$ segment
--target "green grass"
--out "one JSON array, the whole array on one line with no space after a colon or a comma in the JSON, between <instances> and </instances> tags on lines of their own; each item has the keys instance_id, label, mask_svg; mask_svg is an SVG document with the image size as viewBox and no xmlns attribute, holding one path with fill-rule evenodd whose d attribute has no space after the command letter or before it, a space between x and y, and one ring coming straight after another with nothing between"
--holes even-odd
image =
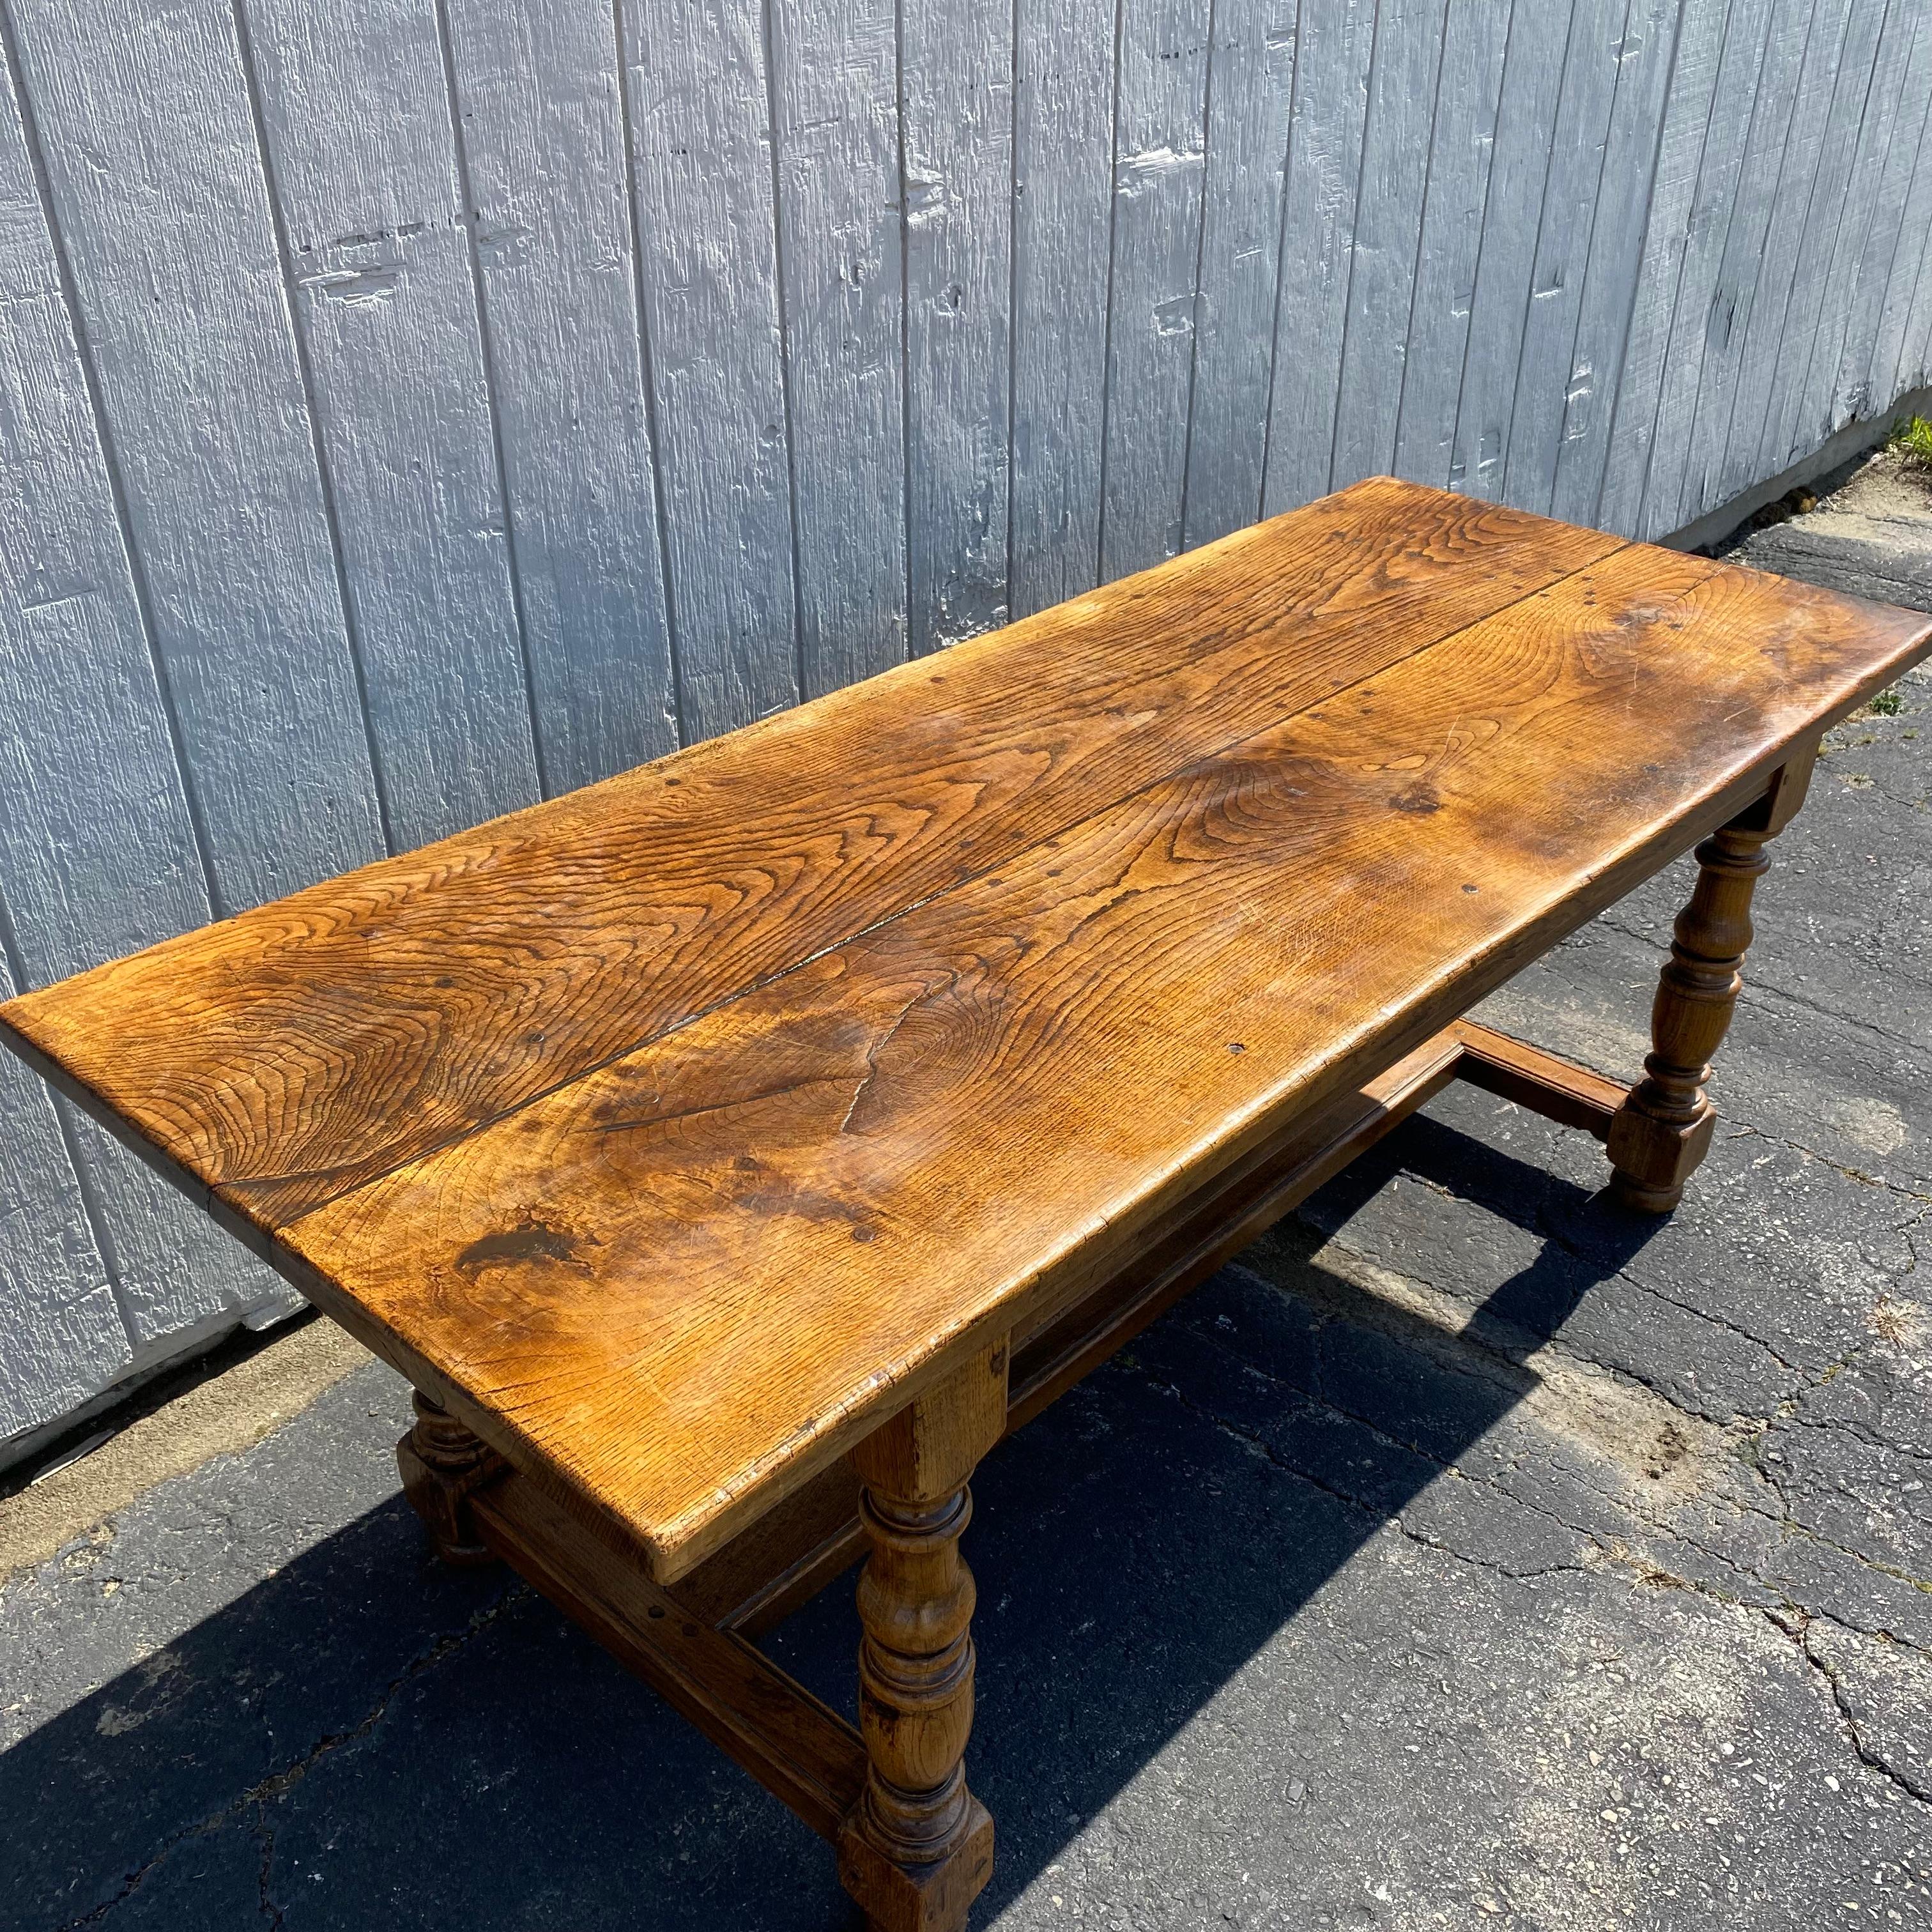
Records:
<instances>
[{"instance_id":1,"label":"green grass","mask_svg":"<svg viewBox=\"0 0 1932 1932\"><path fill-rule=\"evenodd\" d=\"M1912 466L1932 470L1932 422L1922 417L1915 416L1908 420L1901 419L1890 438L1889 447Z\"/></svg>"},{"instance_id":2,"label":"green grass","mask_svg":"<svg viewBox=\"0 0 1932 1932\"><path fill-rule=\"evenodd\" d=\"M1870 700L1868 709L1874 714L1886 716L1898 716L1902 709L1902 700L1896 690L1886 690L1878 694Z\"/></svg>"}]
</instances>

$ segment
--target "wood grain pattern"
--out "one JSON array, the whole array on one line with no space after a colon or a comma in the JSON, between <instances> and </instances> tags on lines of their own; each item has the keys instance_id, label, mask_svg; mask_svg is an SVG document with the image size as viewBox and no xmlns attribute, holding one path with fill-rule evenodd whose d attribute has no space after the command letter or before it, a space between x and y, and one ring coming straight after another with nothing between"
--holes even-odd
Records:
<instances>
[{"instance_id":1,"label":"wood grain pattern","mask_svg":"<svg viewBox=\"0 0 1932 1932\"><path fill-rule=\"evenodd\" d=\"M1009 616L1009 488L1013 194L1013 24L1011 3L958 10L943 0L905 0L902 7L902 115L904 148L908 503L910 649L916 656L995 628Z\"/></svg>"},{"instance_id":2,"label":"wood grain pattern","mask_svg":"<svg viewBox=\"0 0 1932 1932\"><path fill-rule=\"evenodd\" d=\"M1833 66L1834 85L1817 150L1776 368L1762 415L1756 458L1772 475L1785 465L1802 438L1804 405L1814 345L1832 294L1828 277L1842 229L1868 99L1874 76L1880 37L1890 0L1850 0Z\"/></svg>"},{"instance_id":3,"label":"wood grain pattern","mask_svg":"<svg viewBox=\"0 0 1932 1932\"><path fill-rule=\"evenodd\" d=\"M1522 343L1530 302L1544 187L1550 166L1574 14L1564 9L1530 4L1511 8L1501 95L1457 408L1454 455L1450 472L1452 485L1492 499L1502 499Z\"/></svg>"},{"instance_id":4,"label":"wood grain pattern","mask_svg":"<svg viewBox=\"0 0 1932 1932\"><path fill-rule=\"evenodd\" d=\"M1780 367L1796 270L1850 0L1811 0L1807 24L1804 56L1778 167L1774 196L1779 215L1768 226L1763 254L1754 275L1752 300L1719 485L1720 494L1733 494L1758 475L1756 466L1766 406Z\"/></svg>"},{"instance_id":5,"label":"wood grain pattern","mask_svg":"<svg viewBox=\"0 0 1932 1932\"><path fill-rule=\"evenodd\" d=\"M1697 190L1729 0L1684 0L1676 26L1671 75L1657 140L1656 158L1645 234L1636 271L1600 488L1591 522L1634 530L1640 517L1652 451L1661 424L1658 406L1694 198Z\"/></svg>"},{"instance_id":6,"label":"wood grain pattern","mask_svg":"<svg viewBox=\"0 0 1932 1932\"><path fill-rule=\"evenodd\" d=\"M634 268L634 238L614 13L607 0L444 0L454 106L471 210L536 712L540 764L547 794L583 784L670 749L678 741L649 405Z\"/></svg>"},{"instance_id":7,"label":"wood grain pattern","mask_svg":"<svg viewBox=\"0 0 1932 1932\"><path fill-rule=\"evenodd\" d=\"M1276 0L1215 0L1207 89L1208 125L1198 304L1195 326L1193 383L1184 515L1184 543L1192 547L1253 521L1261 508L1283 192L1297 44L1293 22Z\"/></svg>"},{"instance_id":8,"label":"wood grain pattern","mask_svg":"<svg viewBox=\"0 0 1932 1932\"><path fill-rule=\"evenodd\" d=\"M1568 392L1575 381L1574 352L1608 154L1609 126L1624 62L1630 0L1580 0L1574 8L1552 136L1552 156L1538 222L1528 296L1505 451L1503 494L1507 500L1546 512L1552 501Z\"/></svg>"},{"instance_id":9,"label":"wood grain pattern","mask_svg":"<svg viewBox=\"0 0 1932 1932\"><path fill-rule=\"evenodd\" d=\"M207 932L182 952L127 961L18 1016L22 1030L244 1213L268 1227L650 1038L914 902L975 874L1173 770L1615 549L1616 541L1389 483L1373 483L1289 523L1240 534L1164 573L1129 582L881 682L772 721L727 746L698 746L665 762Z\"/></svg>"},{"instance_id":10,"label":"wood grain pattern","mask_svg":"<svg viewBox=\"0 0 1932 1932\"><path fill-rule=\"evenodd\" d=\"M32 812L0 808L0 871L29 983L70 944L95 959L166 929L140 922L190 846L224 912L794 704L802 694L1094 584L1105 494L1117 567L1169 547L1181 438L1180 542L1218 537L1273 508L1382 462L1434 484L1474 454L1478 488L1626 534L1656 530L1754 484L1852 410L1882 418L1932 356L1932 159L1922 152L1929 29L1901 0L1004 0L955 21L934 1L365 0L328 32L290 0L18 0L0 18L35 150L10 249L45 228L64 263L0 325L0 385L30 442L52 434L15 484L39 524L4 585L68 671L7 686L14 739L58 772ZM1717 276L1681 272L1706 157L1737 176ZM158 1324L199 1319L215 1245L170 1266L162 1242L141 1264ZM176 716L169 745L119 670L144 622ZM119 886L70 921L58 911L74 850ZM90 690L81 646L100 638L117 669ZM149 1204L134 1185L124 1232L138 1246Z\"/></svg>"},{"instance_id":11,"label":"wood grain pattern","mask_svg":"<svg viewBox=\"0 0 1932 1932\"><path fill-rule=\"evenodd\" d=\"M657 403L664 508L678 632L680 722L687 740L737 728L799 698L790 469L792 441L781 322L770 103L760 0L651 0L621 8L630 92L636 215Z\"/></svg>"},{"instance_id":12,"label":"wood grain pattern","mask_svg":"<svg viewBox=\"0 0 1932 1932\"><path fill-rule=\"evenodd\" d=\"M814 697L904 661L907 655L907 553L904 335L905 192L898 124L897 16L893 0L799 0L766 9L793 441L793 512L796 540L800 688Z\"/></svg>"},{"instance_id":13,"label":"wood grain pattern","mask_svg":"<svg viewBox=\"0 0 1932 1932\"><path fill-rule=\"evenodd\" d=\"M1283 193L1280 277L1273 338L1263 509L1270 515L1318 497L1324 489L1334 448L1356 208L1366 127L1367 85L1376 35L1375 0L1333 0L1332 4L1304 8L1299 14L1289 146Z\"/></svg>"},{"instance_id":14,"label":"wood grain pattern","mask_svg":"<svg viewBox=\"0 0 1932 1932\"><path fill-rule=\"evenodd\" d=\"M244 10L296 314L314 383L315 418L328 472L392 831L399 848L418 845L532 802L541 796L475 278L434 0L388 0L326 20L296 0L254 0Z\"/></svg>"},{"instance_id":15,"label":"wood grain pattern","mask_svg":"<svg viewBox=\"0 0 1932 1932\"><path fill-rule=\"evenodd\" d=\"M260 903L382 853L386 838L302 375L285 298L268 196L258 166L249 88L228 0L32 0L16 8L26 86L42 136L54 213L62 230L144 583L154 640L169 679L218 913ZM173 130L189 125L201 138L183 148ZM84 62L62 57L66 47L86 47Z\"/></svg>"},{"instance_id":16,"label":"wood grain pattern","mask_svg":"<svg viewBox=\"0 0 1932 1932\"><path fill-rule=\"evenodd\" d=\"M464 1418L520 1460L548 1465L641 1538L667 1578L690 1568L783 1486L802 1480L993 1324L1080 1293L1174 1193L1239 1157L1280 1119L1374 1072L1744 801L1789 742L1885 681L1926 644L1926 624L1676 554L1627 548L1114 802L466 1138L284 1226L280 1238L325 1303L352 1302L410 1372L471 1401Z\"/></svg>"},{"instance_id":17,"label":"wood grain pattern","mask_svg":"<svg viewBox=\"0 0 1932 1932\"><path fill-rule=\"evenodd\" d=\"M1107 377L1110 405L1105 413L1100 565L1102 580L1150 567L1180 550L1193 376L1205 161L1204 140L1210 16L1208 0L1122 0L1117 70Z\"/></svg>"},{"instance_id":18,"label":"wood grain pattern","mask_svg":"<svg viewBox=\"0 0 1932 1932\"><path fill-rule=\"evenodd\" d=\"M1770 0L1732 0L1717 72L1696 188L1690 208L1659 391L1657 421L1670 433L1660 434L1652 448L1637 529L1645 536L1660 536L1677 527L1692 438L1676 426L1692 426L1703 364L1722 298L1719 278L1748 147L1747 135L1766 57Z\"/></svg>"},{"instance_id":19,"label":"wood grain pattern","mask_svg":"<svg viewBox=\"0 0 1932 1932\"><path fill-rule=\"evenodd\" d=\"M1439 488L1448 484L1454 459L1457 411L1467 348L1472 296L1481 244L1510 10L1480 0L1451 0L1444 31L1441 70L1400 401L1394 466L1397 474Z\"/></svg>"},{"instance_id":20,"label":"wood grain pattern","mask_svg":"<svg viewBox=\"0 0 1932 1932\"><path fill-rule=\"evenodd\" d=\"M1905 359L1906 332L1928 238L1932 237L1932 20L1921 17L1910 68L1903 83L1899 117L1892 141L1895 164L1906 178L1895 230L1895 238L1864 370L1864 409L1874 408L1915 385L1923 370ZM1846 368L1840 371L1841 404L1850 409L1864 331L1856 321L1847 330Z\"/></svg>"},{"instance_id":21,"label":"wood grain pattern","mask_svg":"<svg viewBox=\"0 0 1932 1932\"><path fill-rule=\"evenodd\" d=\"M1659 155L1659 135L1676 50L1681 0L1630 0L1618 52L1616 83L1564 398L1562 432L1550 508L1553 514L1578 521L1594 521L1610 446L1610 428L1619 387Z\"/></svg>"},{"instance_id":22,"label":"wood grain pattern","mask_svg":"<svg viewBox=\"0 0 1932 1932\"><path fill-rule=\"evenodd\" d=\"M1109 256L1115 8L1112 0L1016 0L1013 422L1011 489L1011 608L1015 616L1027 616L1090 589L1099 579L1100 478L1106 370L1106 286Z\"/></svg>"},{"instance_id":23,"label":"wood grain pattern","mask_svg":"<svg viewBox=\"0 0 1932 1932\"><path fill-rule=\"evenodd\" d=\"M1739 378L1776 202L1780 165L1790 138L1814 0L1778 0L1765 25L1763 57L1742 152L1734 199L1702 343L1695 398L1681 468L1680 516L1686 520L1707 502L1718 501L1725 448L1739 392Z\"/></svg>"},{"instance_id":24,"label":"wood grain pattern","mask_svg":"<svg viewBox=\"0 0 1932 1932\"><path fill-rule=\"evenodd\" d=\"M1425 3L1385 9L1377 28L1371 69L1340 375L1333 456L1326 479L1336 488L1390 468L1396 446L1431 148L1424 131L1436 112L1448 10L1446 0L1425 0Z\"/></svg>"},{"instance_id":25,"label":"wood grain pattern","mask_svg":"<svg viewBox=\"0 0 1932 1932\"><path fill-rule=\"evenodd\" d=\"M1870 84L1860 105L1858 134L1839 224L1826 274L1826 290L1794 428L1793 452L1844 426L1839 382L1849 332L1863 283L1882 285L1885 267L1864 266L1867 247L1875 232L1882 233L1888 195L1884 181L1895 124L1902 111L1902 86L1910 70L1912 42L1924 15L1922 8L1888 3L1884 10L1870 72ZM1862 326L1861 353L1865 352L1876 325L1870 318ZM1888 268L1892 244L1884 241L1882 262ZM1911 101L1912 118L1916 122L1920 101Z\"/></svg>"}]
</instances>

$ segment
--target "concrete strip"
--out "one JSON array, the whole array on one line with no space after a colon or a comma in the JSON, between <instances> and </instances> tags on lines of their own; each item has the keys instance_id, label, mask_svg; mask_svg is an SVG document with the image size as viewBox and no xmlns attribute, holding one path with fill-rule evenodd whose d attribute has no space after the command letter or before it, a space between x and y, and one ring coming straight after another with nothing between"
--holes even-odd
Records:
<instances>
[{"instance_id":1,"label":"concrete strip","mask_svg":"<svg viewBox=\"0 0 1932 1932\"><path fill-rule=\"evenodd\" d=\"M369 1358L368 1352L332 1322L320 1320L304 1324L242 1363L190 1388L117 1432L98 1449L0 1502L0 1581L34 1565L160 1483L194 1469L218 1455L235 1454L257 1442Z\"/></svg>"}]
</instances>

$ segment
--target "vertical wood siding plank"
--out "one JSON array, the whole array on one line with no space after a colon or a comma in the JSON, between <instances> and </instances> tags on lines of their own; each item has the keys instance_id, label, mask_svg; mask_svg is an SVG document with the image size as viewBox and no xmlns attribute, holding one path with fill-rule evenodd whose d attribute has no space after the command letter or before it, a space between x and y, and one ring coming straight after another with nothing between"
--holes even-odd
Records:
<instances>
[{"instance_id":1,"label":"vertical wood siding plank","mask_svg":"<svg viewBox=\"0 0 1932 1932\"><path fill-rule=\"evenodd\" d=\"M1903 89L1901 118L1894 135L1894 146L1903 142L1910 155L1910 179L1901 213L1899 232L1877 325L1867 380L1873 408L1882 410L1912 386L1922 371L1909 365L1907 358L1924 263L1932 250L1932 28L1922 21L1915 52L1915 71ZM1914 98L1923 103L1916 130L1909 111Z\"/></svg>"},{"instance_id":2,"label":"vertical wood siding plank","mask_svg":"<svg viewBox=\"0 0 1932 1932\"><path fill-rule=\"evenodd\" d=\"M1771 403L1795 277L1851 0L1814 0L1789 128L1772 199L1772 211L1744 335L1718 488L1720 499L1736 494L1757 479L1757 445Z\"/></svg>"},{"instance_id":3,"label":"vertical wood siding plank","mask_svg":"<svg viewBox=\"0 0 1932 1932\"><path fill-rule=\"evenodd\" d=\"M1250 524L1260 514L1272 332L1280 269L1281 210L1295 59L1296 0L1215 0L1210 64L1200 295L1196 320L1193 386L1184 506L1184 545L1196 546Z\"/></svg>"},{"instance_id":4,"label":"vertical wood siding plank","mask_svg":"<svg viewBox=\"0 0 1932 1932\"><path fill-rule=\"evenodd\" d=\"M1492 165L1511 8L1492 0L1450 0L1444 31L1437 104L1408 339L1405 351L1394 463L1397 475L1435 487L1447 484L1454 460L1456 423Z\"/></svg>"},{"instance_id":5,"label":"vertical wood siding plank","mask_svg":"<svg viewBox=\"0 0 1932 1932\"><path fill-rule=\"evenodd\" d=\"M1571 8L1526 0L1513 10L1458 412L1450 487L1494 500L1503 490L1510 427L1533 281L1538 230L1573 16Z\"/></svg>"},{"instance_id":6,"label":"vertical wood siding plank","mask_svg":"<svg viewBox=\"0 0 1932 1932\"><path fill-rule=\"evenodd\" d=\"M1874 395L1870 380L1883 304L1901 238L1904 207L1932 88L1932 20L1922 8L1895 4L1881 42L1875 80L1886 92L1882 128L1874 128L1870 153L1864 159L1863 191L1870 211L1864 243L1851 262L1851 283L1844 301L1845 320L1835 369L1831 374L1826 401L1827 434L1888 403L1891 397Z\"/></svg>"},{"instance_id":7,"label":"vertical wood siding plank","mask_svg":"<svg viewBox=\"0 0 1932 1932\"><path fill-rule=\"evenodd\" d=\"M1323 494L1335 442L1336 418L1376 22L1373 0L1310 0L1300 17L1284 204L1280 288L1272 350L1272 386L1263 508L1271 516Z\"/></svg>"},{"instance_id":8,"label":"vertical wood siding plank","mask_svg":"<svg viewBox=\"0 0 1932 1932\"><path fill-rule=\"evenodd\" d=\"M1157 563L1180 550L1202 238L1207 82L1211 9L1208 0L1123 0L1116 136L1101 574L1107 580Z\"/></svg>"},{"instance_id":9,"label":"vertical wood siding plank","mask_svg":"<svg viewBox=\"0 0 1932 1932\"><path fill-rule=\"evenodd\" d=\"M1900 376L1895 386L1895 395L1932 382L1932 236L1928 238L1920 271L1916 280L1916 295L1912 310L1914 322L1902 351Z\"/></svg>"},{"instance_id":10,"label":"vertical wood siding plank","mask_svg":"<svg viewBox=\"0 0 1932 1932\"><path fill-rule=\"evenodd\" d=\"M1326 486L1334 490L1389 469L1394 459L1404 365L1416 285L1418 245L1432 142L1447 8L1444 0L1386 0L1375 37L1338 394L1334 453Z\"/></svg>"},{"instance_id":11,"label":"vertical wood siding plank","mask_svg":"<svg viewBox=\"0 0 1932 1932\"><path fill-rule=\"evenodd\" d=\"M1838 252L1866 103L1871 91L1880 33L1887 9L1887 0L1851 0L1818 153L1771 390L1756 451L1755 477L1774 476L1807 439L1802 422L1813 350L1826 309L1830 267Z\"/></svg>"},{"instance_id":12,"label":"vertical wood siding plank","mask_svg":"<svg viewBox=\"0 0 1932 1932\"><path fill-rule=\"evenodd\" d=\"M1588 523L1596 516L1658 160L1665 94L1673 61L1682 0L1630 0L1617 57L1618 74L1564 395L1550 512L1568 520Z\"/></svg>"},{"instance_id":13,"label":"vertical wood siding plank","mask_svg":"<svg viewBox=\"0 0 1932 1932\"><path fill-rule=\"evenodd\" d=\"M1091 588L1098 582L1101 434L1106 373L1106 309L1111 196L1115 0L1017 0L1011 596L1013 616L1024 616Z\"/></svg>"},{"instance_id":14,"label":"vertical wood siding plank","mask_svg":"<svg viewBox=\"0 0 1932 1932\"><path fill-rule=\"evenodd\" d=\"M314 467L261 184L241 170L254 143L236 50L221 19L172 16L150 35L118 18L100 44L118 65L88 84L44 44L28 65L59 70L51 99L60 139L98 141L130 171L120 194L70 152L64 172L70 263L97 321L92 342L105 395L90 386L10 77L0 124L0 363L8 386L0 482L0 868L10 899L13 964L26 984L42 984L203 922L211 915L208 863L236 904L306 882L380 849L370 769ZM107 1275L108 1304L94 1274L64 1322L72 1376L99 1386L205 1334L297 1305L280 1280L85 1121L44 1105L22 1111L20 1160L55 1190L24 1214L68 1215L77 1193L92 1219L65 1238ZM160 101L188 98L199 59L215 124L242 142L239 154L164 154L165 117L136 137L112 82L140 75ZM142 608L99 428L104 418L142 446L124 474L130 522L147 533L153 628ZM208 828L203 848L176 764L176 734L205 755L196 770ZM131 238L124 227L165 202L166 220ZM61 1162L46 1149L42 1126L64 1121ZM184 283L172 248L204 272Z\"/></svg>"},{"instance_id":15,"label":"vertical wood siding plank","mask_svg":"<svg viewBox=\"0 0 1932 1932\"><path fill-rule=\"evenodd\" d=\"M383 850L375 784L308 412L231 12L218 0L15 0L21 55L112 436L160 648L176 702L189 778L207 832L219 910L236 910L329 875Z\"/></svg>"},{"instance_id":16,"label":"vertical wood siding plank","mask_svg":"<svg viewBox=\"0 0 1932 1932\"><path fill-rule=\"evenodd\" d=\"M1735 197L1706 325L1696 389L1685 440L1678 500L1662 520L1662 528L1680 527L1714 505L1750 321L1755 305L1782 158L1788 142L1808 37L1812 0L1775 0L1735 191Z\"/></svg>"},{"instance_id":17,"label":"vertical wood siding plank","mask_svg":"<svg viewBox=\"0 0 1932 1932\"><path fill-rule=\"evenodd\" d=\"M1658 403L1691 212L1711 113L1729 0L1685 0L1666 91L1657 165L1604 465L1601 494L1591 523L1619 534L1630 535L1636 526L1658 423Z\"/></svg>"},{"instance_id":18,"label":"vertical wood siding plank","mask_svg":"<svg viewBox=\"0 0 1932 1932\"><path fill-rule=\"evenodd\" d=\"M9 1054L0 1073L0 1444L62 1415L128 1375L133 1361L129 1342L49 1094L24 1065ZM0 948L0 1000L20 990Z\"/></svg>"},{"instance_id":19,"label":"vertical wood siding plank","mask_svg":"<svg viewBox=\"0 0 1932 1932\"><path fill-rule=\"evenodd\" d=\"M903 0L903 111L904 115L910 648L915 655L997 627L1007 620L1009 416L1011 397L1013 18L1010 4L978 4L962 11L945 0Z\"/></svg>"},{"instance_id":20,"label":"vertical wood siding plank","mask_svg":"<svg viewBox=\"0 0 1932 1932\"><path fill-rule=\"evenodd\" d=\"M644 293L656 400L684 735L693 740L730 730L798 698L790 446L778 302L770 109L760 0L628 0L623 8Z\"/></svg>"},{"instance_id":21,"label":"vertical wood siding plank","mask_svg":"<svg viewBox=\"0 0 1932 1932\"><path fill-rule=\"evenodd\" d=\"M250 0L247 11L270 159L314 378L322 452L332 481L344 567L394 837L405 847L427 842L535 800L539 789L466 216L462 203L434 0L382 0L325 16L302 0Z\"/></svg>"},{"instance_id":22,"label":"vertical wood siding plank","mask_svg":"<svg viewBox=\"0 0 1932 1932\"><path fill-rule=\"evenodd\" d=\"M1645 538L1664 535L1677 528L1706 346L1724 320L1732 299L1720 286L1720 274L1737 197L1738 182L1767 44L1770 0L1732 0L1697 188L1692 204L1659 396L1657 431L1636 529Z\"/></svg>"},{"instance_id":23,"label":"vertical wood siding plank","mask_svg":"<svg viewBox=\"0 0 1932 1932\"><path fill-rule=\"evenodd\" d=\"M1504 458L1503 494L1513 506L1546 514L1552 500L1567 396L1573 384L1575 347L1625 38L1634 8L1628 0L1575 0L1542 208Z\"/></svg>"},{"instance_id":24,"label":"vertical wood siding plank","mask_svg":"<svg viewBox=\"0 0 1932 1932\"><path fill-rule=\"evenodd\" d=\"M446 17L459 144L472 201L488 362L501 435L509 518L546 783L552 792L568 790L672 749L677 736L652 437L638 304L616 23L608 0L448 0Z\"/></svg>"},{"instance_id":25,"label":"vertical wood siding plank","mask_svg":"<svg viewBox=\"0 0 1932 1932\"><path fill-rule=\"evenodd\" d=\"M815 696L902 662L906 656L907 578L902 182L899 170L897 24L892 0L795 0L770 9L776 83L781 262L790 361L802 683L806 696Z\"/></svg>"}]
</instances>

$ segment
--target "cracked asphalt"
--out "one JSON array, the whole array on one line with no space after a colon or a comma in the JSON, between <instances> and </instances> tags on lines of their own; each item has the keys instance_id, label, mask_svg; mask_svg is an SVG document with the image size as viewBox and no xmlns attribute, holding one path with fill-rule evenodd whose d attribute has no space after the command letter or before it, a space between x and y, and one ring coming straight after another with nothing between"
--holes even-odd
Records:
<instances>
[{"instance_id":1,"label":"cracked asphalt","mask_svg":"<svg viewBox=\"0 0 1932 1932\"><path fill-rule=\"evenodd\" d=\"M1932 1925L1932 678L1835 734L1759 897L1760 937L1714 1091L1724 1120L1684 1208L1664 1224L1624 1216L1604 1200L1599 1148L1473 1090L1454 1088L988 1461L974 1486L981 1678L971 1773L999 1825L998 1869L975 1924L1045 1928L1739 1928ZM271 1433L160 1481L0 1586L0 1928L835 1928L850 1922L824 1847L541 1600L500 1574L442 1572L399 1497L391 1446L408 1420L404 1385L372 1362L332 1382ZM1496 1022L1622 1075L1638 1062L1660 950L1687 885L1682 866L1590 927L1490 1003ZM841 1584L766 1640L788 1669L848 1708L856 1620Z\"/></svg>"}]
</instances>

